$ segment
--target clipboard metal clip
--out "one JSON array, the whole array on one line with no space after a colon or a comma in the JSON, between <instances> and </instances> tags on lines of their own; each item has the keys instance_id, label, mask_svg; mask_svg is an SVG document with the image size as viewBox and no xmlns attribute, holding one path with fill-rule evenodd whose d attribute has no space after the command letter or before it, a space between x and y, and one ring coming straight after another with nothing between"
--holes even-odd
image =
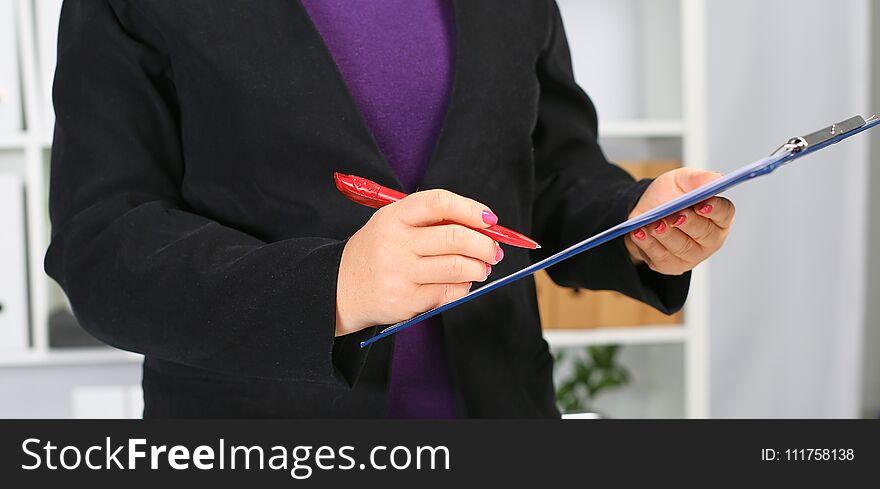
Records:
<instances>
[{"instance_id":1,"label":"clipboard metal clip","mask_svg":"<svg viewBox=\"0 0 880 489\"><path fill-rule=\"evenodd\" d=\"M772 157L782 152L796 153L806 149L826 142L834 138L851 131L857 129L877 120L877 116L872 115L866 120L862 116L858 115L806 135L792 138L769 155Z\"/></svg>"}]
</instances>

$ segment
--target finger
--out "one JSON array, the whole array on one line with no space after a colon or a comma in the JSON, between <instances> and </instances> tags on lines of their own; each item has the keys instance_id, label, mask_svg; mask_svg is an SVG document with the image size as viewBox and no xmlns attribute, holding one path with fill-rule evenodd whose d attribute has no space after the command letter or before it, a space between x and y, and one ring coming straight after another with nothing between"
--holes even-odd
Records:
<instances>
[{"instance_id":1,"label":"finger","mask_svg":"<svg viewBox=\"0 0 880 489\"><path fill-rule=\"evenodd\" d=\"M491 265L479 260L459 255L446 255L442 256L430 256L419 259L413 267L411 275L411 279L418 284L441 284L450 283L483 282L491 272Z\"/></svg>"},{"instance_id":2,"label":"finger","mask_svg":"<svg viewBox=\"0 0 880 489\"><path fill-rule=\"evenodd\" d=\"M667 219L672 227L679 229L701 245L705 246L713 244L721 230L711 219L698 215L693 209L686 209Z\"/></svg>"},{"instance_id":3,"label":"finger","mask_svg":"<svg viewBox=\"0 0 880 489\"><path fill-rule=\"evenodd\" d=\"M411 194L395 204L401 220L411 226L428 226L447 221L453 222L474 228L485 228L498 222L497 216L482 203L461 196L445 190L434 189Z\"/></svg>"},{"instance_id":4,"label":"finger","mask_svg":"<svg viewBox=\"0 0 880 489\"><path fill-rule=\"evenodd\" d=\"M424 312L463 297L471 290L472 283L448 283L446 284L432 284L420 285L415 292L414 297L414 301L420 312Z\"/></svg>"},{"instance_id":5,"label":"finger","mask_svg":"<svg viewBox=\"0 0 880 489\"><path fill-rule=\"evenodd\" d=\"M692 268L674 255L661 243L657 239L643 228L640 229L630 234L630 237L639 249L645 261L651 269L663 273L680 274Z\"/></svg>"},{"instance_id":6,"label":"finger","mask_svg":"<svg viewBox=\"0 0 880 489\"><path fill-rule=\"evenodd\" d=\"M723 229L729 228L733 220L735 212L735 207L731 201L722 197L713 197L701 203L694 206L692 209L700 215L712 220L715 224Z\"/></svg>"},{"instance_id":7,"label":"finger","mask_svg":"<svg viewBox=\"0 0 880 489\"><path fill-rule=\"evenodd\" d=\"M415 228L411 251L421 256L461 255L477 259L495 265L503 258L504 254L500 246L492 239L476 231L460 225L450 224Z\"/></svg>"},{"instance_id":8,"label":"finger","mask_svg":"<svg viewBox=\"0 0 880 489\"><path fill-rule=\"evenodd\" d=\"M669 226L665 219L661 219L658 223L648 226L648 234L653 237L662 245L674 256L689 264L695 264L700 262L704 257L704 252L702 246L689 236L680 230Z\"/></svg>"},{"instance_id":9,"label":"finger","mask_svg":"<svg viewBox=\"0 0 880 489\"><path fill-rule=\"evenodd\" d=\"M685 193L703 186L723 176L722 173L705 171L692 168L683 168L675 171L675 185Z\"/></svg>"}]
</instances>

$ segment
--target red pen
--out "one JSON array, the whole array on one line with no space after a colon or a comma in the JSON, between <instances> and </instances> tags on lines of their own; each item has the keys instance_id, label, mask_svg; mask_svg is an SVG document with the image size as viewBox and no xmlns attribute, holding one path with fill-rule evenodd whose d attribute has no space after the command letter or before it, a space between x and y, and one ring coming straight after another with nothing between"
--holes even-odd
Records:
<instances>
[{"instance_id":1,"label":"red pen","mask_svg":"<svg viewBox=\"0 0 880 489\"><path fill-rule=\"evenodd\" d=\"M373 208L379 208L400 200L407 196L407 194L382 186L370 180L361 177L334 172L334 179L337 189L352 201ZM541 247L537 242L522 234L498 225L493 225L486 228L480 228L475 230L499 242L518 247L530 249L537 249Z\"/></svg>"}]
</instances>

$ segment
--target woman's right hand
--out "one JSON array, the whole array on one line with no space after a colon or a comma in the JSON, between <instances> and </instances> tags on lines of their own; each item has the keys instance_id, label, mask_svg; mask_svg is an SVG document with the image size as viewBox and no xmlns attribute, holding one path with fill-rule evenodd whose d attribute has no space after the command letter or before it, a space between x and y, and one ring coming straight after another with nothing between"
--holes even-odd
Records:
<instances>
[{"instance_id":1,"label":"woman's right hand","mask_svg":"<svg viewBox=\"0 0 880 489\"><path fill-rule=\"evenodd\" d=\"M350 238L343 251L338 275L336 307L336 336L352 333L376 324L393 324L466 295L474 282L486 281L492 266L503 258L503 252L496 241L470 228L485 228L497 222L497 217L483 204L444 190L429 190L414 193L397 202L378 209L368 222Z\"/></svg>"}]
</instances>

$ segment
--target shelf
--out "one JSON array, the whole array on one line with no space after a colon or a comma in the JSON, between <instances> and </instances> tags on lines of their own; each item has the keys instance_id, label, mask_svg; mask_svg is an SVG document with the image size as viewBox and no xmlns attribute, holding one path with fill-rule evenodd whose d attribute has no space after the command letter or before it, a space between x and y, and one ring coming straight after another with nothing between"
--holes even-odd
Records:
<instances>
[{"instance_id":1,"label":"shelf","mask_svg":"<svg viewBox=\"0 0 880 489\"><path fill-rule=\"evenodd\" d=\"M596 345L619 344L633 345L640 344L652 344L683 343L687 337L687 332L684 326L678 325L670 326L642 326L584 329L545 329L543 335L551 347L575 347Z\"/></svg>"},{"instance_id":2,"label":"shelf","mask_svg":"<svg viewBox=\"0 0 880 489\"><path fill-rule=\"evenodd\" d=\"M45 149L51 148L54 136L52 131L42 131L38 133L37 142L39 145Z\"/></svg>"},{"instance_id":3,"label":"shelf","mask_svg":"<svg viewBox=\"0 0 880 489\"><path fill-rule=\"evenodd\" d=\"M602 122L600 118L599 129L599 134L600 138L659 138L682 137L684 133L684 126L682 121L674 119L667 120L663 119L651 120L623 120Z\"/></svg>"},{"instance_id":4,"label":"shelf","mask_svg":"<svg viewBox=\"0 0 880 489\"><path fill-rule=\"evenodd\" d=\"M14 132L10 133L0 133L0 150L16 150L24 148L30 140L30 135L23 132Z\"/></svg>"},{"instance_id":5,"label":"shelf","mask_svg":"<svg viewBox=\"0 0 880 489\"><path fill-rule=\"evenodd\" d=\"M684 342L687 334L684 326L649 326L579 329L553 329L544 331L544 337L552 347L573 347L612 344L660 344ZM33 366L85 365L104 364L128 364L142 361L143 356L129 352L105 347L54 349L47 352L27 352L15 354L3 354L0 358L0 367Z\"/></svg>"},{"instance_id":6,"label":"shelf","mask_svg":"<svg viewBox=\"0 0 880 489\"><path fill-rule=\"evenodd\" d=\"M11 354L0 354L0 367L29 367L110 364L128 364L139 363L144 359L142 355L106 347L92 347L88 348L52 349L47 352L35 351Z\"/></svg>"},{"instance_id":7,"label":"shelf","mask_svg":"<svg viewBox=\"0 0 880 489\"><path fill-rule=\"evenodd\" d=\"M27 131L24 132L0 133L0 150L18 150L23 149L29 146L37 146L44 149L50 148L52 144L53 136L51 132L42 132Z\"/></svg>"}]
</instances>

